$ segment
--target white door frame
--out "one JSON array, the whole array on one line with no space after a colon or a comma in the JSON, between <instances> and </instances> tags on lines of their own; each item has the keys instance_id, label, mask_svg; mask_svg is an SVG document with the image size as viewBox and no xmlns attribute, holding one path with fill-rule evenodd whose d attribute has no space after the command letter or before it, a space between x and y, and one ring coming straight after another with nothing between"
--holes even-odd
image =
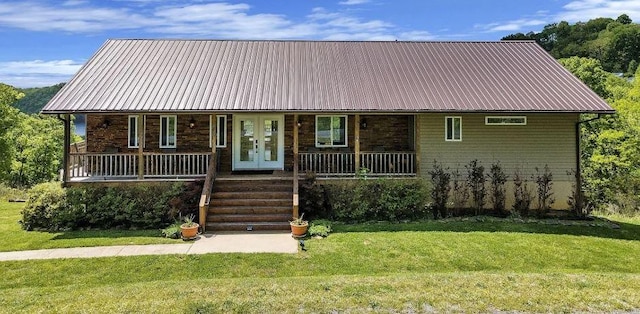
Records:
<instances>
[{"instance_id":1,"label":"white door frame","mask_svg":"<svg viewBox=\"0 0 640 314\"><path fill-rule=\"evenodd\" d=\"M284 170L284 133L285 129L284 120L284 115L270 114L234 114L233 119L233 147L232 170ZM254 135L253 133L254 148L251 153L255 154L252 162L240 161L241 147L240 143L241 137L241 120L250 120L254 121ZM265 161L265 131L264 124L265 120L270 120L277 121L278 125L277 139L278 143L277 161Z\"/></svg>"}]
</instances>

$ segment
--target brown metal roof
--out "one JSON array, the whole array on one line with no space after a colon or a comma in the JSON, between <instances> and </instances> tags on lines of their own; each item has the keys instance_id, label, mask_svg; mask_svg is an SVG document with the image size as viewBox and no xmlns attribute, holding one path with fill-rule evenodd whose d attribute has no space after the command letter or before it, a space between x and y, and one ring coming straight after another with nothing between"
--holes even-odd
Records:
<instances>
[{"instance_id":1,"label":"brown metal roof","mask_svg":"<svg viewBox=\"0 0 640 314\"><path fill-rule=\"evenodd\" d=\"M488 42L343 42L321 41L239 41L217 40L108 40L74 77L43 109L43 113L84 112L133 112L258 111L346 111L413 112L441 111L572 112L613 112L612 108L556 61L534 42L520 41Z\"/></svg>"}]
</instances>

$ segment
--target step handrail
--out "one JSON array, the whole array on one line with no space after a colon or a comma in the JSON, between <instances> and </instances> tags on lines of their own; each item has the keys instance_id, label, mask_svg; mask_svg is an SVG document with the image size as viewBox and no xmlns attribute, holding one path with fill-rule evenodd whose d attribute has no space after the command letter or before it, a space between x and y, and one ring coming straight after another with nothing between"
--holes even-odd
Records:
<instances>
[{"instance_id":1,"label":"step handrail","mask_svg":"<svg viewBox=\"0 0 640 314\"><path fill-rule=\"evenodd\" d=\"M205 231L208 211L212 192L217 170L216 153L211 154L211 161L210 161L202 191L199 204L199 223L201 227L203 232Z\"/></svg>"}]
</instances>

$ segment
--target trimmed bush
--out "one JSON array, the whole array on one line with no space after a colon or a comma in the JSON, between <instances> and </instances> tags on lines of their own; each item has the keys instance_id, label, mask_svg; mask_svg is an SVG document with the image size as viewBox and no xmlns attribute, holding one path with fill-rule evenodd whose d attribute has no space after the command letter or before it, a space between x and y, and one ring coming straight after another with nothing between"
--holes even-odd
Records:
<instances>
[{"instance_id":1,"label":"trimmed bush","mask_svg":"<svg viewBox=\"0 0 640 314\"><path fill-rule=\"evenodd\" d=\"M76 229L149 229L163 228L174 221L176 216L197 213L197 198L192 191L198 188L183 183L165 184L146 184L126 185L114 187L97 187L87 186L64 189L57 183L46 183L34 187L29 193L29 200L23 212L22 226L28 230L35 229L52 231Z\"/></svg>"},{"instance_id":2,"label":"trimmed bush","mask_svg":"<svg viewBox=\"0 0 640 314\"><path fill-rule=\"evenodd\" d=\"M327 197L327 203L330 207L329 218L338 221L351 222L372 221L370 220L393 221L415 219L426 217L425 205L427 201L429 193L423 180L417 179L404 180L398 179L379 179L375 180L351 180L329 183L324 185Z\"/></svg>"},{"instance_id":3,"label":"trimmed bush","mask_svg":"<svg viewBox=\"0 0 640 314\"><path fill-rule=\"evenodd\" d=\"M63 228L60 224L67 217L71 216L72 209L68 205L66 201L66 193L60 183L51 182L39 184L33 187L28 193L28 200L25 207L22 211L23 218L20 222L24 230L57 230Z\"/></svg>"}]
</instances>

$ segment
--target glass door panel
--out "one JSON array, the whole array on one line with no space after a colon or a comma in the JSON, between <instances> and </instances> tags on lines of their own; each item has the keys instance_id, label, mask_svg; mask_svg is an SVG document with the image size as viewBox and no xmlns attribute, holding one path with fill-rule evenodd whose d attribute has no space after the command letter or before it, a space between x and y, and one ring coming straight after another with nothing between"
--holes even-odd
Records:
<instances>
[{"instance_id":1,"label":"glass door panel","mask_svg":"<svg viewBox=\"0 0 640 314\"><path fill-rule=\"evenodd\" d=\"M265 119L263 120L264 132L264 161L271 161L278 162L278 151L279 147L278 143L279 129L279 120Z\"/></svg>"},{"instance_id":2,"label":"glass door panel","mask_svg":"<svg viewBox=\"0 0 640 314\"><path fill-rule=\"evenodd\" d=\"M256 155L255 148L255 143L254 128L255 124L253 119L242 119L239 121L240 125L240 153L239 160L251 162L255 160Z\"/></svg>"}]
</instances>

